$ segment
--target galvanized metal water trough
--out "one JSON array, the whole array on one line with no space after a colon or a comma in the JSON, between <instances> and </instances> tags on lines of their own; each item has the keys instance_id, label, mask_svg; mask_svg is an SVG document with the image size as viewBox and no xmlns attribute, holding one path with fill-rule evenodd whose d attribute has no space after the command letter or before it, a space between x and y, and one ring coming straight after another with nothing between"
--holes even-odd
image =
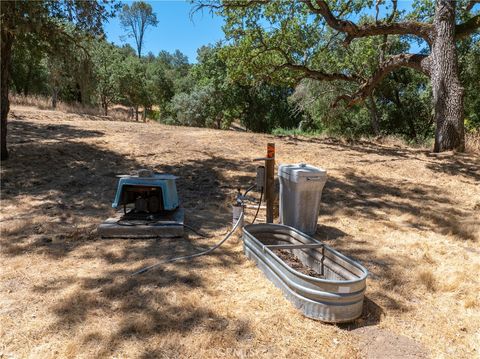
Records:
<instances>
[{"instance_id":1,"label":"galvanized metal water trough","mask_svg":"<svg viewBox=\"0 0 480 359\"><path fill-rule=\"evenodd\" d=\"M254 224L243 227L243 236L244 250L247 257L254 260L257 265L272 282L283 291L284 295L299 309L308 317L326 322L345 322L353 320L361 316L368 272L363 266L319 241L289 226L273 224ZM316 272L316 276L306 275L294 269L276 254L280 249L294 256L304 266Z\"/></svg>"}]
</instances>

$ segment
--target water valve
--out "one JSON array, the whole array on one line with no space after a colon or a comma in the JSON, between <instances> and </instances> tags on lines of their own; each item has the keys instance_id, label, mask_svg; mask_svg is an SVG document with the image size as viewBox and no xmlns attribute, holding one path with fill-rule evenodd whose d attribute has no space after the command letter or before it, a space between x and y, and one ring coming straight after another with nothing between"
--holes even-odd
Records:
<instances>
[{"instance_id":1,"label":"water valve","mask_svg":"<svg viewBox=\"0 0 480 359\"><path fill-rule=\"evenodd\" d=\"M256 180L256 187L259 192L264 188L265 182L265 167L263 166L259 166L257 167Z\"/></svg>"}]
</instances>

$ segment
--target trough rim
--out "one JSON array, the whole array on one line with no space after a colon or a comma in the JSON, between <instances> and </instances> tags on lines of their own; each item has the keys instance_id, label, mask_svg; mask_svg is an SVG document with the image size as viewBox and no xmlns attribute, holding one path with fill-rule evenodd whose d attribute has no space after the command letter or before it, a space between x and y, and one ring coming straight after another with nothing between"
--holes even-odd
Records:
<instances>
[{"instance_id":1,"label":"trough rim","mask_svg":"<svg viewBox=\"0 0 480 359\"><path fill-rule=\"evenodd\" d=\"M252 224L244 226L243 229L244 233L248 235L251 239L259 244L263 251L267 251L268 249L270 255L274 256L277 261L290 272L307 280L320 283L340 284L353 284L364 281L368 278L369 272L361 263L353 260L329 246L305 233L304 233L293 227L281 224L266 223L264 224ZM314 242L321 244L322 246L349 263L361 270L362 274L358 279L342 280L326 279L310 276L300 272L294 269L289 266L269 248L258 240L252 233L248 231L249 227L261 228L262 227L275 227L279 229L285 229L290 230L298 234L298 235L306 237Z\"/></svg>"}]
</instances>

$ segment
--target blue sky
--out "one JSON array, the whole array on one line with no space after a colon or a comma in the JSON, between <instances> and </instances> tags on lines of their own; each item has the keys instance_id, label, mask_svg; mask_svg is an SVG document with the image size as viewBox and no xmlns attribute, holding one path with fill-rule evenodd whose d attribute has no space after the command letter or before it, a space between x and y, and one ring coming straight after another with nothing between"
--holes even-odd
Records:
<instances>
[{"instance_id":1,"label":"blue sky","mask_svg":"<svg viewBox=\"0 0 480 359\"><path fill-rule=\"evenodd\" d=\"M149 2L157 16L159 22L156 28L149 28L145 36L144 48L142 50L142 55L146 55L150 51L157 56L160 50L165 50L172 52L178 49L188 56L190 62L196 62L196 52L198 48L204 45L224 39L224 35L222 29L223 21L221 17L213 16L206 11L195 13L191 19L190 12L193 5L185 1L177 0L165 0L163 1L153 1ZM125 39L124 42L121 38L125 33L121 26L118 18L112 18L104 27L108 40L119 45L123 44L127 41L135 48L133 39ZM131 3L125 0L124 3Z\"/></svg>"}]
</instances>

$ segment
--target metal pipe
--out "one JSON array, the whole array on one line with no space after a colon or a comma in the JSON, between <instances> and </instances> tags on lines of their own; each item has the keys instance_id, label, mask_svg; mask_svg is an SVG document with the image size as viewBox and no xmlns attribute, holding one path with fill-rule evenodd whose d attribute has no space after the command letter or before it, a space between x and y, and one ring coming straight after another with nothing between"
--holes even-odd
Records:
<instances>
[{"instance_id":1,"label":"metal pipe","mask_svg":"<svg viewBox=\"0 0 480 359\"><path fill-rule=\"evenodd\" d=\"M132 272L132 276L142 274L163 264L171 263L183 260L187 260L209 254L221 246L225 242L227 241L230 236L234 233L239 226L241 222L243 222L244 213L242 209L241 214L238 219L231 231L219 242L206 250L186 256L177 257L168 259L143 268L133 273Z\"/></svg>"},{"instance_id":2,"label":"metal pipe","mask_svg":"<svg viewBox=\"0 0 480 359\"><path fill-rule=\"evenodd\" d=\"M274 181L275 165L275 143L267 143L267 158L265 161L265 190L266 212L266 223L273 223L273 209L275 197Z\"/></svg>"},{"instance_id":3,"label":"metal pipe","mask_svg":"<svg viewBox=\"0 0 480 359\"><path fill-rule=\"evenodd\" d=\"M317 248L325 246L323 245L325 244L316 243L312 244L289 244L269 245L264 245L264 248L275 249L294 249L313 248Z\"/></svg>"}]
</instances>

